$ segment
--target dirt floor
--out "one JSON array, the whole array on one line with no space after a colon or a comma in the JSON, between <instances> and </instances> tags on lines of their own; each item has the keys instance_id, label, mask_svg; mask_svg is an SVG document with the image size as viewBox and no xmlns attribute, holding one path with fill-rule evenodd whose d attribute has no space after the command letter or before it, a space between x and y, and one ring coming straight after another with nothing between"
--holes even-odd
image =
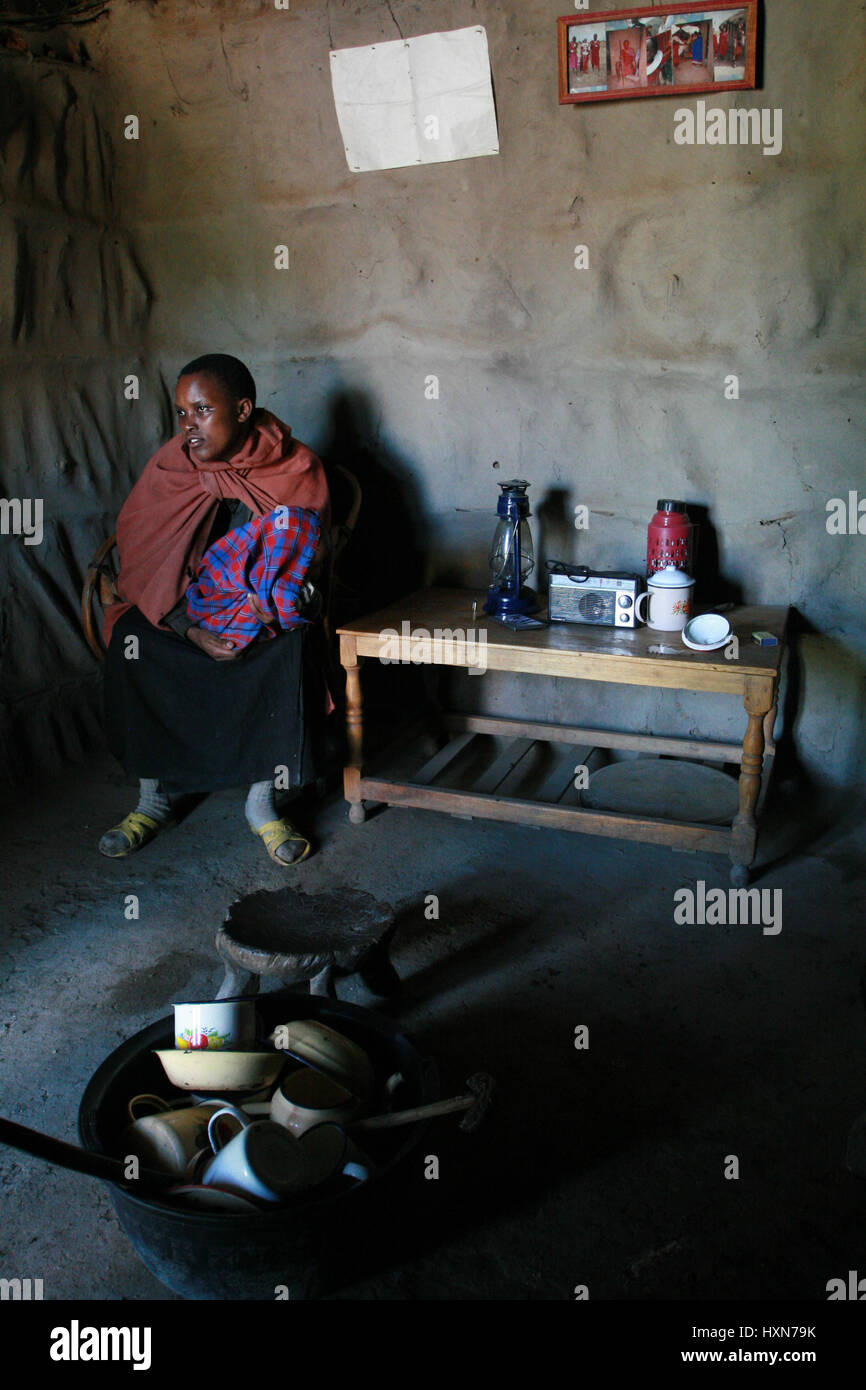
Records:
<instances>
[{"instance_id":1,"label":"dirt floor","mask_svg":"<svg viewBox=\"0 0 866 1390\"><path fill-rule=\"evenodd\" d=\"M242 822L242 792L210 796L182 824L127 861L108 861L95 852L98 835L130 808L130 792L107 759L68 771L55 786L32 789L8 817L3 834L4 974L0 1084L2 1115L75 1142L78 1102L96 1065L128 1035L169 1013L173 1000L213 995L222 977L212 939L234 897L293 881L311 893L335 885L362 888L392 903L400 917L392 957L403 984L401 997L383 1004L355 976L339 985L341 997L395 1014L439 1064L444 1095L460 1089L468 1073L486 1069L497 1079L497 1103L477 1135L464 1136L453 1119L438 1121L394 1188L380 1239L348 1254L328 1296L349 1299L570 1300L581 1283L595 1300L824 1299L827 1281L861 1265L866 1182L844 1168L847 1134L866 1106L862 923L866 872L862 825L830 820L824 831L817 806L777 808L762 842L761 858L775 860L756 886L782 891L782 931L770 936L758 924L685 926L674 923L674 891L702 880L728 885L720 859L640 845L391 808L351 827L338 792L305 807L318 852L295 872L274 867ZM0 1152L0 1274L43 1279L45 1299L171 1299L126 1242L103 1184L4 1148ZM439 1180L424 1179L424 1157L440 1158ZM140 897L139 921L123 916L128 894ZM425 920L425 896L438 896L439 920ZM574 1047L578 1026L587 1025L589 1047Z\"/></svg>"},{"instance_id":2,"label":"dirt floor","mask_svg":"<svg viewBox=\"0 0 866 1390\"><path fill-rule=\"evenodd\" d=\"M697 85L706 84L712 80L709 76L706 64L694 62L690 59L682 58L677 66L673 68L674 78L674 86L687 85ZM718 76L715 80L721 80Z\"/></svg>"}]
</instances>

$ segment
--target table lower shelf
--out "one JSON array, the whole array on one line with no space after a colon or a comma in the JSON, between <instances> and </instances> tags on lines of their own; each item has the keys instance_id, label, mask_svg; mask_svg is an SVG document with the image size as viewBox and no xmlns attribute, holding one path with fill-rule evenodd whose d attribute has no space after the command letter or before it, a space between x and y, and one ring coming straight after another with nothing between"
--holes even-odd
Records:
<instances>
[{"instance_id":1,"label":"table lower shelf","mask_svg":"<svg viewBox=\"0 0 866 1390\"><path fill-rule=\"evenodd\" d=\"M470 818L490 819L620 838L632 839L684 849L725 853L730 849L732 831L728 828L593 811L583 808L562 807L533 801L474 792L430 787L410 782L396 782L373 778L361 778L361 799L380 803L436 810Z\"/></svg>"},{"instance_id":2,"label":"table lower shelf","mask_svg":"<svg viewBox=\"0 0 866 1390\"><path fill-rule=\"evenodd\" d=\"M440 725L452 735L421 768L407 776L347 770L346 791L351 803L350 817L356 824L364 819L363 801L440 811L459 817L497 820L537 827L642 841L681 850L733 854L735 837L732 826L558 804L572 785L571 761L587 762L595 749L614 749L657 757L674 757L739 766L744 752L740 744L633 734L482 716L451 714L440 718ZM540 794L529 798L497 791L515 780L515 773L531 748L540 744L569 745L568 767L562 759L545 780ZM467 788L433 784L470 757L473 743L480 735L491 735L510 740ZM732 871L733 882L742 883L748 880L748 866L736 863ZM762 780L759 810L770 778L766 774ZM772 764L774 749L771 743L766 754Z\"/></svg>"}]
</instances>

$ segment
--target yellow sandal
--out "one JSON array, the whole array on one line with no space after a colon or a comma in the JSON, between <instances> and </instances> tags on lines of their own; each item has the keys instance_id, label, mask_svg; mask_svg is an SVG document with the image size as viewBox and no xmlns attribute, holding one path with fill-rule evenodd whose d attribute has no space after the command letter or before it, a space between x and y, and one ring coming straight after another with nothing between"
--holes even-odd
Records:
<instances>
[{"instance_id":1,"label":"yellow sandal","mask_svg":"<svg viewBox=\"0 0 866 1390\"><path fill-rule=\"evenodd\" d=\"M100 852L107 857L123 857L136 851L158 835L160 831L175 824L174 819L166 821L157 821L143 813L133 810L117 825L111 828L101 839L98 846ZM109 836L122 835L126 842L125 846L115 849L107 844Z\"/></svg>"},{"instance_id":2,"label":"yellow sandal","mask_svg":"<svg viewBox=\"0 0 866 1390\"><path fill-rule=\"evenodd\" d=\"M269 856L274 862L283 867L292 867L305 859L311 851L311 843L284 817L265 823L257 829L250 827L255 835L259 836L263 841ZM286 860L279 857L276 852L279 847L290 841L296 841L303 844L304 848L302 853L292 860Z\"/></svg>"}]
</instances>

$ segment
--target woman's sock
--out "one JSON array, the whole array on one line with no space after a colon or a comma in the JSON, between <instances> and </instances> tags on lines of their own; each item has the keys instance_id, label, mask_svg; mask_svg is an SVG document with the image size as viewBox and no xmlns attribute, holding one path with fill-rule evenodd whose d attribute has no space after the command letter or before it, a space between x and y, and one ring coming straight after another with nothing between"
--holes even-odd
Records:
<instances>
[{"instance_id":1,"label":"woman's sock","mask_svg":"<svg viewBox=\"0 0 866 1390\"><path fill-rule=\"evenodd\" d=\"M252 784L249 791L245 807L245 814L251 829L255 832L268 822L280 819L276 806L275 791L272 779ZM296 840L281 844L274 852L283 863L289 864L302 857L303 845Z\"/></svg>"},{"instance_id":2,"label":"woman's sock","mask_svg":"<svg viewBox=\"0 0 866 1390\"><path fill-rule=\"evenodd\" d=\"M141 814L145 815L158 822L167 821L171 816L171 804L167 795L160 789L160 785L157 779L140 779L140 793L138 805L135 809Z\"/></svg>"},{"instance_id":3,"label":"woman's sock","mask_svg":"<svg viewBox=\"0 0 866 1390\"><path fill-rule=\"evenodd\" d=\"M245 814L251 829L257 831L267 822L277 819L277 812L275 800L275 791L272 779L251 784L245 806Z\"/></svg>"}]
</instances>

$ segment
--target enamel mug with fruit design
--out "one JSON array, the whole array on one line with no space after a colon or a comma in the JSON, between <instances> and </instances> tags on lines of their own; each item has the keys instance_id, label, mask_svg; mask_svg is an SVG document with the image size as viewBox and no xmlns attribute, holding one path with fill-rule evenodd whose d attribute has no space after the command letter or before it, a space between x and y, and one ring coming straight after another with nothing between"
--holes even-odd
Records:
<instances>
[{"instance_id":1,"label":"enamel mug with fruit design","mask_svg":"<svg viewBox=\"0 0 866 1390\"><path fill-rule=\"evenodd\" d=\"M224 1000L180 1003L173 1005L175 1022L175 1047L182 1050L246 1050L254 1045L256 1037L256 1015L254 1002L247 1000Z\"/></svg>"}]
</instances>

